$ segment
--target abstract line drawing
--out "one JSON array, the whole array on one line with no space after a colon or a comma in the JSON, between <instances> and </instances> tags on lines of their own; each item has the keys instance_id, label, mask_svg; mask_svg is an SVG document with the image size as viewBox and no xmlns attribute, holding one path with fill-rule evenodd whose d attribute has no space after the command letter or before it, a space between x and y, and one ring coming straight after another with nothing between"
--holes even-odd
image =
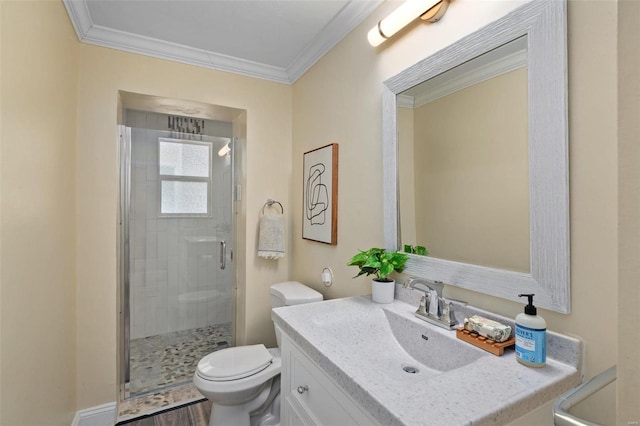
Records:
<instances>
[{"instance_id":1,"label":"abstract line drawing","mask_svg":"<svg viewBox=\"0 0 640 426\"><path fill-rule=\"evenodd\" d=\"M327 187L322 181L326 169L325 165L321 163L318 163L311 166L309 170L309 175L306 184L306 197L305 211L307 220L309 221L311 225L324 225L326 220L326 215L325 213L328 208L329 197Z\"/></svg>"},{"instance_id":2,"label":"abstract line drawing","mask_svg":"<svg viewBox=\"0 0 640 426\"><path fill-rule=\"evenodd\" d=\"M302 238L333 245L337 244L337 198L338 176L338 144L333 143L304 153L303 162L303 193Z\"/></svg>"}]
</instances>

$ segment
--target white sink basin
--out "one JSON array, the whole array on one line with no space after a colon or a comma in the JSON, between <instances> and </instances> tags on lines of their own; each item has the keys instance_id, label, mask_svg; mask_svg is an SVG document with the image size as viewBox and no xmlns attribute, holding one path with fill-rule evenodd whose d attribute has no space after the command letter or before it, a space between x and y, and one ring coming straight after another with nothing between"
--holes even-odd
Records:
<instances>
[{"instance_id":1,"label":"white sink basin","mask_svg":"<svg viewBox=\"0 0 640 426\"><path fill-rule=\"evenodd\" d=\"M457 339L454 331L440 330L414 317L400 314L387 309L383 309L390 326L392 334L398 344L412 357L422 364L438 371L444 372L464 367L490 354Z\"/></svg>"},{"instance_id":2,"label":"white sink basin","mask_svg":"<svg viewBox=\"0 0 640 426\"><path fill-rule=\"evenodd\" d=\"M342 299L342 308L328 315L310 315L310 324L316 333L336 345L343 345L350 348L350 355L355 358L366 359L370 367L376 369L380 375L389 375L388 379L419 380L427 376L433 376L468 365L489 354L457 339L453 331L438 328L414 317L411 309L405 304L402 309L393 310L391 305L362 305L358 299Z\"/></svg>"}]
</instances>

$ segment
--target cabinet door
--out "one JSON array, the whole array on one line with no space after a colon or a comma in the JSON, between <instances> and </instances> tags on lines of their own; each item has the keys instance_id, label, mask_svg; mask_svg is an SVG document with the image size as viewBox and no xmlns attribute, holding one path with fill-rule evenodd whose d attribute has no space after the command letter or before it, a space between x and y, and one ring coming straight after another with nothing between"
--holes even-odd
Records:
<instances>
[{"instance_id":1,"label":"cabinet door","mask_svg":"<svg viewBox=\"0 0 640 426\"><path fill-rule=\"evenodd\" d=\"M339 425L370 425L378 423L362 410L353 399L340 388L320 369L288 338L282 338L282 358L283 362L282 379L283 411L286 415L284 417L290 426L299 425L320 425L324 426Z\"/></svg>"},{"instance_id":2,"label":"cabinet door","mask_svg":"<svg viewBox=\"0 0 640 426\"><path fill-rule=\"evenodd\" d=\"M310 418L305 409L301 406L289 395L286 397L281 399L281 426L314 426L316 423Z\"/></svg>"}]
</instances>

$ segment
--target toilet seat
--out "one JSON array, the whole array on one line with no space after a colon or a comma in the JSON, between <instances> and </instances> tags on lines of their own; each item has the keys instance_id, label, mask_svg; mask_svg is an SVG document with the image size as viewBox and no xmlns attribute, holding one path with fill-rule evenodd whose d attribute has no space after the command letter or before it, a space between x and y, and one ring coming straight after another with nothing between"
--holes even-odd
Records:
<instances>
[{"instance_id":1,"label":"toilet seat","mask_svg":"<svg viewBox=\"0 0 640 426\"><path fill-rule=\"evenodd\" d=\"M253 375L265 369L271 365L273 361L273 357L263 344L258 345L240 346L223 349L212 353L204 357L198 362L197 373L203 379L216 382L222 382L242 379Z\"/></svg>"}]
</instances>

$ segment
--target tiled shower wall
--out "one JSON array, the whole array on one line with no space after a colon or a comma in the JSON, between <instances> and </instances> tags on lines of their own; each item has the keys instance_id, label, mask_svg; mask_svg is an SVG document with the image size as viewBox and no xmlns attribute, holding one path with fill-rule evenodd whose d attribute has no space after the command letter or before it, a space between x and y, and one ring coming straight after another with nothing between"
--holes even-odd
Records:
<instances>
[{"instance_id":1,"label":"tiled shower wall","mask_svg":"<svg viewBox=\"0 0 640 426\"><path fill-rule=\"evenodd\" d=\"M159 217L158 137L179 138L177 134L166 131L167 115L127 110L126 115L127 126L132 127L131 140L131 172L130 231L130 339L232 322L232 268L220 269L220 241L225 240L230 245L232 236L230 196L231 186L231 171L228 165L229 158L215 155L222 144L213 144L213 176L211 185L212 217ZM204 129L218 130L215 136L230 137L231 125L226 133L225 123L207 121Z\"/></svg>"}]
</instances>

